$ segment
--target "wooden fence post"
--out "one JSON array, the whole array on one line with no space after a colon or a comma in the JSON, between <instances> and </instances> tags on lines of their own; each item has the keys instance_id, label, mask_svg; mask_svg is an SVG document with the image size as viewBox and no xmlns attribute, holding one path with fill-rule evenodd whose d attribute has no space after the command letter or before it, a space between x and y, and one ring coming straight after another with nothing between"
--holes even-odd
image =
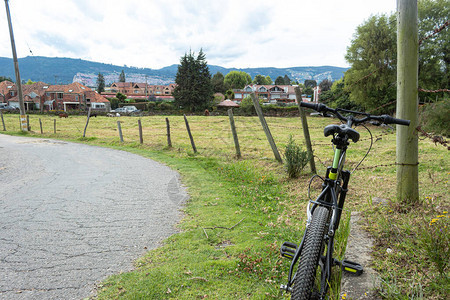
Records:
<instances>
[{"instance_id":1,"label":"wooden fence post","mask_svg":"<svg viewBox=\"0 0 450 300\"><path fill-rule=\"evenodd\" d=\"M311 171L313 174L317 174L312 147L309 130L306 115L304 109L299 105L302 101L301 91L299 87L295 88L296 97L300 114L300 119L301 117L303 131L308 154L310 158L310 167Z\"/></svg>"},{"instance_id":2,"label":"wooden fence post","mask_svg":"<svg viewBox=\"0 0 450 300\"><path fill-rule=\"evenodd\" d=\"M43 134L43 128L41 118L39 118L39 121L41 134Z\"/></svg>"},{"instance_id":3,"label":"wooden fence post","mask_svg":"<svg viewBox=\"0 0 450 300\"><path fill-rule=\"evenodd\" d=\"M85 137L86 132L89 122L91 111L91 107L89 107L87 119L87 121L84 129L83 138Z\"/></svg>"},{"instance_id":4,"label":"wooden fence post","mask_svg":"<svg viewBox=\"0 0 450 300\"><path fill-rule=\"evenodd\" d=\"M123 137L122 132L121 125L120 121L117 121L118 130L119 132L120 142L123 142Z\"/></svg>"},{"instance_id":5,"label":"wooden fence post","mask_svg":"<svg viewBox=\"0 0 450 300\"><path fill-rule=\"evenodd\" d=\"M165 121L166 120L167 133L167 137L168 147L171 148L172 146L171 137L170 130L170 126L169 119L166 117Z\"/></svg>"},{"instance_id":6,"label":"wooden fence post","mask_svg":"<svg viewBox=\"0 0 450 300\"><path fill-rule=\"evenodd\" d=\"M255 94L256 93L251 93L251 96L254 106L259 118L264 131L271 147L275 157L278 162L282 163L282 159L279 153L276 145L274 141L269 128L264 117L263 113L258 100Z\"/></svg>"},{"instance_id":7,"label":"wooden fence post","mask_svg":"<svg viewBox=\"0 0 450 300\"><path fill-rule=\"evenodd\" d=\"M241 154L239 142L235 125L233 113L232 108L228 109L228 115L230 120L230 124L233 136L235 146L236 150L236 155L238 159L241 158Z\"/></svg>"},{"instance_id":8,"label":"wooden fence post","mask_svg":"<svg viewBox=\"0 0 450 300\"><path fill-rule=\"evenodd\" d=\"M31 126L29 120L29 115L27 115L27 131L31 131Z\"/></svg>"},{"instance_id":9,"label":"wooden fence post","mask_svg":"<svg viewBox=\"0 0 450 300\"><path fill-rule=\"evenodd\" d=\"M56 134L56 119L54 119L54 134Z\"/></svg>"},{"instance_id":10,"label":"wooden fence post","mask_svg":"<svg viewBox=\"0 0 450 300\"><path fill-rule=\"evenodd\" d=\"M2 121L3 127L3 131L7 131L6 130L4 119L3 114L0 110L0 113Z\"/></svg>"},{"instance_id":11,"label":"wooden fence post","mask_svg":"<svg viewBox=\"0 0 450 300\"><path fill-rule=\"evenodd\" d=\"M184 118L186 126L188 133L191 143L194 153L197 153L197 151L194 141L193 136L192 136L188 121L185 114L184 113Z\"/></svg>"},{"instance_id":12,"label":"wooden fence post","mask_svg":"<svg viewBox=\"0 0 450 300\"><path fill-rule=\"evenodd\" d=\"M143 144L143 134L141 120L140 118L138 121L139 132L140 140L140 144Z\"/></svg>"}]
</instances>

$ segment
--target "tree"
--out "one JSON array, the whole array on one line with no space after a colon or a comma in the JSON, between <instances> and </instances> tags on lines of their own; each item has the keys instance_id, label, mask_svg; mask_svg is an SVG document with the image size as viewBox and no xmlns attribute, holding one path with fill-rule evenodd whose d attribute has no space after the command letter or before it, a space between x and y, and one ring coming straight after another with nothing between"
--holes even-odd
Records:
<instances>
[{"instance_id":1,"label":"tree","mask_svg":"<svg viewBox=\"0 0 450 300\"><path fill-rule=\"evenodd\" d=\"M36 82L33 82L30 78L26 83L26 85L31 85L35 83Z\"/></svg>"},{"instance_id":2,"label":"tree","mask_svg":"<svg viewBox=\"0 0 450 300\"><path fill-rule=\"evenodd\" d=\"M211 81L211 77L205 55L201 49L196 58L194 53L190 52L181 58L175 81L177 85L173 93L174 98L177 105L182 107L187 108L191 111L201 111L209 107L214 98L213 93L213 87Z\"/></svg>"},{"instance_id":3,"label":"tree","mask_svg":"<svg viewBox=\"0 0 450 300\"><path fill-rule=\"evenodd\" d=\"M316 80L314 80L306 79L304 82L305 89L306 88L313 88L317 86L317 84Z\"/></svg>"},{"instance_id":4,"label":"tree","mask_svg":"<svg viewBox=\"0 0 450 300\"><path fill-rule=\"evenodd\" d=\"M258 85L266 85L271 83L268 83L266 77L265 77L262 75L259 74L255 76L252 83Z\"/></svg>"},{"instance_id":5,"label":"tree","mask_svg":"<svg viewBox=\"0 0 450 300\"><path fill-rule=\"evenodd\" d=\"M11 78L9 77L0 76L0 82L4 81L8 81L13 82Z\"/></svg>"},{"instance_id":6,"label":"tree","mask_svg":"<svg viewBox=\"0 0 450 300\"><path fill-rule=\"evenodd\" d=\"M126 82L126 78L125 75L124 70L122 70L119 76L119 82Z\"/></svg>"},{"instance_id":7,"label":"tree","mask_svg":"<svg viewBox=\"0 0 450 300\"><path fill-rule=\"evenodd\" d=\"M96 81L97 87L97 92L100 94L105 91L105 83L104 76L100 73L98 73L97 82Z\"/></svg>"},{"instance_id":8,"label":"tree","mask_svg":"<svg viewBox=\"0 0 450 300\"><path fill-rule=\"evenodd\" d=\"M396 24L395 15L388 16L383 14L379 16L373 16L364 23L357 27L356 32L345 57L351 66L351 68L345 72L345 82L346 86L350 92L350 100L361 106L366 110L372 110L392 101L396 96ZM384 108L388 111L394 109L394 103L389 107Z\"/></svg>"},{"instance_id":9,"label":"tree","mask_svg":"<svg viewBox=\"0 0 450 300\"><path fill-rule=\"evenodd\" d=\"M332 81L328 80L329 79L326 79L322 80L319 84L319 85L321 92L324 92L330 90L333 84Z\"/></svg>"},{"instance_id":10,"label":"tree","mask_svg":"<svg viewBox=\"0 0 450 300\"><path fill-rule=\"evenodd\" d=\"M125 101L127 98L127 96L119 92L116 94L116 98L121 102L125 102Z\"/></svg>"},{"instance_id":11,"label":"tree","mask_svg":"<svg viewBox=\"0 0 450 300\"><path fill-rule=\"evenodd\" d=\"M220 72L218 72L212 77L211 82L211 83L213 87L213 91L218 93L222 93L223 95L227 89L224 80L224 75Z\"/></svg>"},{"instance_id":12,"label":"tree","mask_svg":"<svg viewBox=\"0 0 450 300\"><path fill-rule=\"evenodd\" d=\"M284 85L290 85L291 84L291 80L286 74L283 79L284 79Z\"/></svg>"},{"instance_id":13,"label":"tree","mask_svg":"<svg viewBox=\"0 0 450 300\"><path fill-rule=\"evenodd\" d=\"M225 84L228 84L231 89L242 89L247 85L252 83L251 77L248 73L241 71L230 71L225 77L224 82L225 80Z\"/></svg>"},{"instance_id":14,"label":"tree","mask_svg":"<svg viewBox=\"0 0 450 300\"><path fill-rule=\"evenodd\" d=\"M450 88L450 30L447 28L437 34L422 42L419 47L419 78L418 83L420 88L433 90L435 89ZM429 35L437 28L448 22L450 11L450 6L448 0L422 0L418 2L418 20L419 27L418 29L419 39L423 38ZM426 102L439 100L446 97L444 93L439 93L435 94L420 92L419 96L421 100Z\"/></svg>"},{"instance_id":15,"label":"tree","mask_svg":"<svg viewBox=\"0 0 450 300\"><path fill-rule=\"evenodd\" d=\"M280 76L278 76L275 81L275 85L284 85L284 77Z\"/></svg>"},{"instance_id":16,"label":"tree","mask_svg":"<svg viewBox=\"0 0 450 300\"><path fill-rule=\"evenodd\" d=\"M273 81L269 75L267 75L266 78L266 84L268 85L272 85Z\"/></svg>"}]
</instances>

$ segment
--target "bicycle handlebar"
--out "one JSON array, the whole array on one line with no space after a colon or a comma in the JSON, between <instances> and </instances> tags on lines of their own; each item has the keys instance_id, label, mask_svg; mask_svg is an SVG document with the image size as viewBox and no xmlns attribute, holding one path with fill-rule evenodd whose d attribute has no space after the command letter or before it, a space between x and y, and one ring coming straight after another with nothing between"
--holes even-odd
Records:
<instances>
[{"instance_id":1,"label":"bicycle handlebar","mask_svg":"<svg viewBox=\"0 0 450 300\"><path fill-rule=\"evenodd\" d=\"M323 113L330 112L334 114L341 120L345 121L349 121L350 118L344 116L340 114L340 111L365 116L365 117L358 119L351 117L352 123L358 124L363 123L370 120L374 120L379 121L385 124L395 124L409 126L410 120L399 119L392 117L388 115L380 115L380 116L354 111L342 109L334 109L330 108L323 104L319 103L314 103L300 102L300 106L312 109L318 112Z\"/></svg>"}]
</instances>

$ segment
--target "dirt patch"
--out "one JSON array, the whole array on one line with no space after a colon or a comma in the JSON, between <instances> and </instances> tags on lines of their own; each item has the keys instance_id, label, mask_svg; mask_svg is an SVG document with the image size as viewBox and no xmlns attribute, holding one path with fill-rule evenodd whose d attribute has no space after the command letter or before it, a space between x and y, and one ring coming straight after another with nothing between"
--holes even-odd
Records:
<instances>
[{"instance_id":1,"label":"dirt patch","mask_svg":"<svg viewBox=\"0 0 450 300\"><path fill-rule=\"evenodd\" d=\"M373 242L368 233L363 230L360 225L361 219L359 212L352 212L351 215L350 234L348 240L345 258L348 260L356 262L360 264L364 267L364 271L362 275L356 276L347 273L343 273L341 284L341 297L347 299L381 299L375 291L375 287L379 284L379 279L376 272L370 266L371 259L370 254L373 244Z\"/></svg>"}]
</instances>

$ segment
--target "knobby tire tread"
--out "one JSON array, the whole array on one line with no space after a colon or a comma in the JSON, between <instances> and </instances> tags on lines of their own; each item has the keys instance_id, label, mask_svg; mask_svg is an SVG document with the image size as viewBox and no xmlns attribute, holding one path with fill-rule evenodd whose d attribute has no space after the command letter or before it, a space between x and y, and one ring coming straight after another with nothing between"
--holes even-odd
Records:
<instances>
[{"instance_id":1,"label":"knobby tire tread","mask_svg":"<svg viewBox=\"0 0 450 300\"><path fill-rule=\"evenodd\" d=\"M328 219L329 210L325 207L319 206L314 210L312 220L308 228L305 239L304 246L295 278L291 299L296 300L309 300L311 296L315 282L316 272L323 247L325 230Z\"/></svg>"}]
</instances>

